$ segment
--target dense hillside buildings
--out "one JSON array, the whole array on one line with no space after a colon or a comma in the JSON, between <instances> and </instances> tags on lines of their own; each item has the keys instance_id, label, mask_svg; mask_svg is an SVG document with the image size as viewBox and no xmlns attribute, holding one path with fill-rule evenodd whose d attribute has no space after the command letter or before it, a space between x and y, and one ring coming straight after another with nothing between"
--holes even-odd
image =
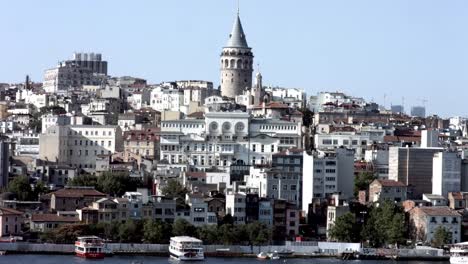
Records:
<instances>
[{"instance_id":1,"label":"dense hillside buildings","mask_svg":"<svg viewBox=\"0 0 468 264\"><path fill-rule=\"evenodd\" d=\"M55 67L45 71L43 87L47 93L66 93L68 90L79 89L84 85L100 85L107 74L107 62L102 60L101 54L88 53L75 53L73 59L61 62Z\"/></svg>"},{"instance_id":2,"label":"dense hillside buildings","mask_svg":"<svg viewBox=\"0 0 468 264\"><path fill-rule=\"evenodd\" d=\"M220 85L205 80L178 80L155 83L134 76L108 77L108 63L98 54L76 53L74 57L45 72L44 84L32 83L28 77L24 84L0 84L0 187L5 191L10 182L21 180L32 189L26 200L17 193L4 192L0 197L0 234L10 235L30 230L12 230L13 226L31 227L34 232L51 231L63 225L78 223L91 224L147 220L158 220L171 224L183 219L195 227L209 226L215 228L223 223L248 224L259 222L267 225L275 240L330 239L330 231L342 215L351 212L355 217L356 223L365 224L369 211L386 201L403 207L412 225L405 228L415 232L414 241L430 243L435 227L446 226L453 235L453 242L460 241L459 234L465 233L463 219L467 217L468 165L468 120L462 117L444 118L414 113L410 116L405 114L402 106L388 109L374 102L340 92L321 91L308 98L304 89L263 85L268 82L268 73L258 71L252 84L254 58L238 14L232 31L219 59ZM94 187L67 186L82 179L91 179L89 185L95 182ZM178 195L173 195L165 188L175 188ZM20 215L17 221L6 217ZM1 205L18 211L3 210Z\"/></svg>"}]
</instances>

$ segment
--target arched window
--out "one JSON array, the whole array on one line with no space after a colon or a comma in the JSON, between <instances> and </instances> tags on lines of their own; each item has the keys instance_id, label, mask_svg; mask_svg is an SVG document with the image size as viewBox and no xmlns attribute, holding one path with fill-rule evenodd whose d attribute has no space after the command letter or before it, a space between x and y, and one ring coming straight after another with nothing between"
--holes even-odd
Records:
<instances>
[{"instance_id":1,"label":"arched window","mask_svg":"<svg viewBox=\"0 0 468 264\"><path fill-rule=\"evenodd\" d=\"M230 64L230 68L235 68L235 60L233 59L231 59Z\"/></svg>"},{"instance_id":2,"label":"arched window","mask_svg":"<svg viewBox=\"0 0 468 264\"><path fill-rule=\"evenodd\" d=\"M237 61L237 68L242 69L243 67L242 61L243 60L239 59Z\"/></svg>"},{"instance_id":3,"label":"arched window","mask_svg":"<svg viewBox=\"0 0 468 264\"><path fill-rule=\"evenodd\" d=\"M229 67L229 62L227 58L225 61L225 68Z\"/></svg>"}]
</instances>

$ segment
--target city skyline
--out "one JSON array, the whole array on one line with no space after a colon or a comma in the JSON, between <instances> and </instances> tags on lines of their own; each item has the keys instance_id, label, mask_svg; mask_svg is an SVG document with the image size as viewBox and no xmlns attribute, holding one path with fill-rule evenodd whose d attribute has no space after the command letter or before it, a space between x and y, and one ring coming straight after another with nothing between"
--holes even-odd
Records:
<instances>
[{"instance_id":1,"label":"city skyline","mask_svg":"<svg viewBox=\"0 0 468 264\"><path fill-rule=\"evenodd\" d=\"M240 14L249 43L255 55L254 65L260 64L265 85L303 88L311 96L320 91L342 91L383 104L386 93L385 106L400 104L405 96L405 110L409 113L411 106L421 105L423 99L428 100L427 114L456 115L466 116L466 112L456 99L468 95L464 88L468 85L468 79L465 73L468 68L467 37L459 27L467 22L464 15L468 5L461 1L451 2L450 6L431 1L394 1L386 3L336 1L329 3L298 1L294 4L240 1ZM178 0L169 3L157 2L119 3L112 6L107 2L95 3L84 1L72 6L56 1L41 2L21 1L2 5L7 16L0 18L1 24L9 26L0 28L0 34L6 36L4 62L0 68L0 82L21 82L28 73L35 82L41 81L44 70L55 66L58 61L69 58L74 51L99 52L109 63L109 74L115 76L128 75L145 78L152 83L184 79L204 79L219 85L219 55L228 38L237 9L237 1L211 1L187 3ZM440 100L442 91L451 91ZM21 20L16 16L21 12Z\"/></svg>"}]
</instances>

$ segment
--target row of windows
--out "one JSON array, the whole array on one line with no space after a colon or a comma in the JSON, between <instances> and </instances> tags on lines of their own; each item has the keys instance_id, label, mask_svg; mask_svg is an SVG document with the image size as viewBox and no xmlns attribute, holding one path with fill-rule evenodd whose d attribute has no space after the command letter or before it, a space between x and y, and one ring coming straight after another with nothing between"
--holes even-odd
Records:
<instances>
[{"instance_id":1,"label":"row of windows","mask_svg":"<svg viewBox=\"0 0 468 264\"><path fill-rule=\"evenodd\" d=\"M338 139L322 139L322 144L325 145L339 145L339 143ZM342 145L348 146L350 141L348 140L342 140ZM355 146L358 145L358 140L352 140L351 143L351 145ZM366 140L362 140L364 141L361 141L361 145L367 145L367 141Z\"/></svg>"},{"instance_id":2,"label":"row of windows","mask_svg":"<svg viewBox=\"0 0 468 264\"><path fill-rule=\"evenodd\" d=\"M84 133L84 135L93 135L98 136L98 131L91 131L85 130ZM73 135L71 134L78 135L83 135L83 131L81 130L75 131L71 131L70 129L69 134L69 135ZM103 130L102 132L102 136L112 136L112 131L107 131Z\"/></svg>"},{"instance_id":3,"label":"row of windows","mask_svg":"<svg viewBox=\"0 0 468 264\"><path fill-rule=\"evenodd\" d=\"M84 142L85 147L86 145L87 147L89 142L89 146L100 146L104 147L105 145L105 141L103 140L100 141L100 145L98 145L98 141L96 139L95 141L89 140L74 140L74 144L75 146L79 145L82 146ZM107 143L107 146L110 147L112 146L112 141L109 140Z\"/></svg>"},{"instance_id":4,"label":"row of windows","mask_svg":"<svg viewBox=\"0 0 468 264\"><path fill-rule=\"evenodd\" d=\"M262 130L296 130L296 127L298 126L290 125L261 125L260 128Z\"/></svg>"},{"instance_id":5,"label":"row of windows","mask_svg":"<svg viewBox=\"0 0 468 264\"><path fill-rule=\"evenodd\" d=\"M290 185L290 190L292 191L296 191L297 189L297 185ZM278 190L278 185L272 185L272 190ZM283 184L285 185L281 185L283 186L283 190L288 190L288 186L287 184Z\"/></svg>"},{"instance_id":6,"label":"row of windows","mask_svg":"<svg viewBox=\"0 0 468 264\"><path fill-rule=\"evenodd\" d=\"M162 123L161 126L164 127L184 128L204 128L204 124L188 124L170 123Z\"/></svg>"}]
</instances>

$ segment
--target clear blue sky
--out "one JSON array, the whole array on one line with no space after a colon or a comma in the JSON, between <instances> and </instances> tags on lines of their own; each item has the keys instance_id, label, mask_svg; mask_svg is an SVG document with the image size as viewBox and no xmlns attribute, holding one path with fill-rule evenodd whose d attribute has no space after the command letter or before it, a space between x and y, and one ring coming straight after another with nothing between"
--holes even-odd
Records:
<instances>
[{"instance_id":1,"label":"clear blue sky","mask_svg":"<svg viewBox=\"0 0 468 264\"><path fill-rule=\"evenodd\" d=\"M383 95L387 94L386 105L400 104L404 95L406 109L415 104L421 104L420 98L428 99L428 112L443 115L468 115L465 100L468 96L468 0L439 1L431 0L296 0L287 1L257 0L241 0L241 17L248 42L261 66L265 84L304 88L310 95L322 91L342 91L383 103ZM219 55L231 29L237 6L236 0L149 0L145 1L87 0L72 1L54 0L16 0L0 2L0 82L19 82L28 73L34 81L41 81L44 70L54 66L60 60L69 58L75 50L101 52L109 62L109 73L114 76L128 75L146 78L151 83L180 79L204 79L219 83Z\"/></svg>"}]
</instances>

